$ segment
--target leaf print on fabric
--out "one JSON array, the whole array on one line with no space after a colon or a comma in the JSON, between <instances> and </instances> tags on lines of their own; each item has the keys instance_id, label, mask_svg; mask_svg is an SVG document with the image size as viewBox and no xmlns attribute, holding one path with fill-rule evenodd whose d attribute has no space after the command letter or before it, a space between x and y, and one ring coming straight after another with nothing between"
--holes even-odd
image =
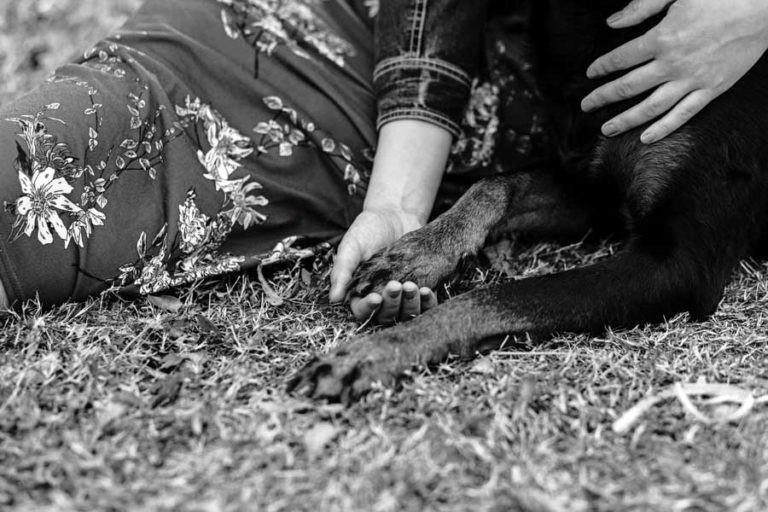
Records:
<instances>
[{"instance_id":1,"label":"leaf print on fabric","mask_svg":"<svg viewBox=\"0 0 768 512\"><path fill-rule=\"evenodd\" d=\"M357 194L363 181L361 169L366 167L355 158L349 146L336 140L316 127L315 123L302 118L294 108L287 106L283 100L276 96L263 97L263 101L270 110L276 111L275 115L271 120L259 122L253 131L262 137L256 144L257 155L267 154L273 148L278 147L278 154L282 157L290 157L296 147L308 147L318 149L333 159L341 161L344 169L344 179L347 184L349 195Z\"/></svg>"},{"instance_id":2,"label":"leaf print on fabric","mask_svg":"<svg viewBox=\"0 0 768 512\"><path fill-rule=\"evenodd\" d=\"M146 234L142 234L137 244L138 261L121 267L119 277L113 281L113 288L135 287L143 294L155 293L170 287L238 270L243 258L219 253L219 248L236 226L248 229L267 220L266 215L255 208L269 205L267 198L254 192L262 189L261 184L251 180L250 174L244 172L238 177L233 175L243 168L242 160L254 153L253 145L250 139L231 127L221 114L198 98L186 97L184 105L174 106L178 120L174 123L177 133L184 130L196 141L198 158L204 170L203 177L213 182L213 187L222 194L222 203L217 213L205 214L198 208L194 189L188 190L185 201L178 206L179 214L176 237L169 242L166 227L157 235L149 248L146 243ZM132 139L126 139L120 146L130 152L137 151L143 145ZM124 153L128 156L139 157L139 153ZM154 146L162 149L162 142Z\"/></svg>"},{"instance_id":3,"label":"leaf print on fabric","mask_svg":"<svg viewBox=\"0 0 768 512\"><path fill-rule=\"evenodd\" d=\"M74 241L79 247L84 247L84 241L91 236L94 226L104 226L106 218L105 214L94 208L90 208L87 210L78 210L76 220L72 223L68 229L68 237L65 243L65 249L69 242Z\"/></svg>"},{"instance_id":4,"label":"leaf print on fabric","mask_svg":"<svg viewBox=\"0 0 768 512\"><path fill-rule=\"evenodd\" d=\"M323 242L313 246L301 246L305 239L299 236L290 236L277 243L271 251L246 257L223 254L192 255L178 261L169 268L166 249L168 241L163 229L158 235L149 250L158 250L156 256L142 256L139 262L121 267L121 274L114 282L111 291L123 291L128 293L153 294L178 286L185 285L208 278L241 271L245 268L265 267L278 264L294 263L316 257L315 266L329 263L320 261L330 253L334 245L330 242Z\"/></svg>"},{"instance_id":5,"label":"leaf print on fabric","mask_svg":"<svg viewBox=\"0 0 768 512\"><path fill-rule=\"evenodd\" d=\"M64 121L50 116L49 112L59 109L60 105L55 103L46 106L34 115L26 115L6 120L18 124L22 131L17 134L26 147L26 155L19 149L19 158L16 162L17 171L22 164L28 173L32 171L31 162L37 162L39 166L44 168L51 167L57 170L61 176L67 178L78 174L80 170L69 146L58 141L57 137L49 133L46 123L50 121L64 125Z\"/></svg>"},{"instance_id":6,"label":"leaf print on fabric","mask_svg":"<svg viewBox=\"0 0 768 512\"><path fill-rule=\"evenodd\" d=\"M233 225L226 214L222 212L213 218L201 212L196 204L194 191L190 189L183 204L179 206L179 217L178 224L179 244L169 244L167 229L163 228L156 236L150 247L146 247L146 233L142 233L137 244L138 261L120 268L121 273L114 284L118 288L128 285L138 287L139 293L144 294L156 293L171 287L192 282L209 277L237 271L244 258L219 253L218 249L230 233Z\"/></svg>"},{"instance_id":7,"label":"leaf print on fabric","mask_svg":"<svg viewBox=\"0 0 768 512\"><path fill-rule=\"evenodd\" d=\"M119 79L124 79L128 74L126 64L133 63L133 57L127 57L128 50L124 47L114 42L108 41L104 41L85 52L82 57L84 64L99 71L113 76Z\"/></svg>"},{"instance_id":8,"label":"leaf print on fabric","mask_svg":"<svg viewBox=\"0 0 768 512\"><path fill-rule=\"evenodd\" d=\"M103 105L95 100L98 90L84 81L66 77L55 77L54 81L72 83L86 92L90 104L82 113L89 121L83 136L88 142L80 159L74 156L70 147L48 131L48 124L55 123L66 127L66 123L50 114L62 106L58 103L48 104L34 115L24 115L6 120L18 124L21 130L17 135L21 141L15 165L23 195L5 208L14 217L12 242L24 234L30 236L37 231L40 244L47 245L54 241L54 233L62 240L66 249L72 241L82 248L97 226L106 226L107 216L103 211L109 202L108 191L124 172L141 172L155 180L157 164L164 161L163 148L183 133L184 125L161 134L157 124L164 106L152 111L143 96L147 88L139 83L136 93L129 93L126 107L131 116L126 139L116 147L102 148L99 141L100 131L104 121L102 113ZM82 187L77 205L70 196L76 182ZM94 161L93 154L101 150L105 158L96 165L79 163Z\"/></svg>"},{"instance_id":9,"label":"leaf print on fabric","mask_svg":"<svg viewBox=\"0 0 768 512\"><path fill-rule=\"evenodd\" d=\"M332 32L313 9L325 0L217 0L226 7L222 11L222 20L226 32L230 38L242 38L260 53L270 55L280 46L284 46L300 57L310 59L309 49L316 52L340 67L345 67L345 58L353 56L354 52L352 45ZM255 65L258 69L258 59Z\"/></svg>"},{"instance_id":10,"label":"leaf print on fabric","mask_svg":"<svg viewBox=\"0 0 768 512\"><path fill-rule=\"evenodd\" d=\"M380 6L380 0L364 0L363 4L367 7L370 18L374 18L378 15Z\"/></svg>"}]
</instances>

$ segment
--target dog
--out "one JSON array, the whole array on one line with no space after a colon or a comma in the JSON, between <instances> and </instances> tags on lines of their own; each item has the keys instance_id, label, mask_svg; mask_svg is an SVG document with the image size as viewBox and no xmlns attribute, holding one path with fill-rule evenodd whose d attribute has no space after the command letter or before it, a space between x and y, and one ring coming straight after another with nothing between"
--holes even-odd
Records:
<instances>
[{"instance_id":1,"label":"dog","mask_svg":"<svg viewBox=\"0 0 768 512\"><path fill-rule=\"evenodd\" d=\"M623 249L612 257L581 268L478 288L450 299L409 322L359 337L323 357L316 357L288 381L288 390L310 398L347 402L363 395L377 380L387 385L416 365L434 365L452 355L467 358L498 347L508 338L529 338L535 342L562 332L599 334L607 328L628 328L658 321L684 311L694 320L705 319L716 310L733 270L742 258L766 253L768 209L768 57L763 57L743 79L704 109L685 126L657 143L644 145L638 140L643 127L611 139L599 136L599 125L634 102L619 104L590 115L580 113L579 101L598 84L585 79L586 66L598 56L641 34L660 20L660 16L633 30L612 30L605 25L606 16L623 8L627 0L537 0L532 3L531 32L542 93L552 100L554 115L566 129L565 167L552 170L541 169L485 179L473 185L451 209L367 261L354 275L353 288L361 297L393 280L413 282L434 288L454 273L462 259L479 251L490 234L520 231L543 235L579 234L595 228L621 232L627 241Z\"/></svg>"}]
</instances>

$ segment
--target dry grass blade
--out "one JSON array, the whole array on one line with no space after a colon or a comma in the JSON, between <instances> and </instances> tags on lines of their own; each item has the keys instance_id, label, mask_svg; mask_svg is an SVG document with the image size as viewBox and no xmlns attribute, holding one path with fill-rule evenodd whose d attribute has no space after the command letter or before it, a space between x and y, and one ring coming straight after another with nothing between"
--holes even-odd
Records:
<instances>
[{"instance_id":1,"label":"dry grass blade","mask_svg":"<svg viewBox=\"0 0 768 512\"><path fill-rule=\"evenodd\" d=\"M724 384L702 383L676 383L663 391L643 399L614 422L612 427L614 432L621 434L628 432L649 409L661 402L674 397L678 399L684 410L703 423L707 424L718 423L727 423L740 420L750 413L756 404L761 403L768 397L762 397L758 399L750 392L734 386ZM705 395L711 398L705 403L712 404L735 403L741 405L738 409L730 414L716 418L708 417L691 401L691 397L704 397Z\"/></svg>"}]
</instances>

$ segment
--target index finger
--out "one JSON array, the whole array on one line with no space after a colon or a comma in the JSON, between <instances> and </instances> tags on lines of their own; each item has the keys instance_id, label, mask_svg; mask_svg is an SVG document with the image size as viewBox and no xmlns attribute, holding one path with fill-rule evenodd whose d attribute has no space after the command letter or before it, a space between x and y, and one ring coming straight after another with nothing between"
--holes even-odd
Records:
<instances>
[{"instance_id":1,"label":"index finger","mask_svg":"<svg viewBox=\"0 0 768 512\"><path fill-rule=\"evenodd\" d=\"M663 11L665 7L674 2L676 0L632 0L625 8L608 18L608 24L615 29L624 28L636 25Z\"/></svg>"},{"instance_id":2,"label":"index finger","mask_svg":"<svg viewBox=\"0 0 768 512\"><path fill-rule=\"evenodd\" d=\"M342 243L339 248L331 270L331 281L330 302L335 303L343 301L350 281L352 277L352 272L356 269L360 262L360 256L346 244Z\"/></svg>"},{"instance_id":3,"label":"index finger","mask_svg":"<svg viewBox=\"0 0 768 512\"><path fill-rule=\"evenodd\" d=\"M607 75L619 71L625 70L647 62L654 57L654 50L651 42L650 31L646 34L626 43L610 52L600 57L591 64L587 71L587 77L591 79Z\"/></svg>"}]
</instances>

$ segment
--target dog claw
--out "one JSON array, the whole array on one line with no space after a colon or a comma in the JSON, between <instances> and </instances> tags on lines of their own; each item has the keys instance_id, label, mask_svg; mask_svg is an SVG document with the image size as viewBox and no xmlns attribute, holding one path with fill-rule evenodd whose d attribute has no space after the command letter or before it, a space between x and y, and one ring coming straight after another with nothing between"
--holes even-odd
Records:
<instances>
[{"instance_id":1,"label":"dog claw","mask_svg":"<svg viewBox=\"0 0 768 512\"><path fill-rule=\"evenodd\" d=\"M398 354L402 354L403 349L402 342L384 333L379 333L354 340L349 344L334 351L322 358L313 358L287 381L286 389L289 393L313 400L323 400L333 403L351 403L369 392L375 383L379 382L385 385L392 384L403 370L400 366Z\"/></svg>"},{"instance_id":2,"label":"dog claw","mask_svg":"<svg viewBox=\"0 0 768 512\"><path fill-rule=\"evenodd\" d=\"M348 403L361 397L367 390L360 386L358 381L361 371L356 363L345 360L344 356L321 360L316 358L309 362L290 379L286 387L289 393L313 400L323 400L333 403Z\"/></svg>"}]
</instances>

